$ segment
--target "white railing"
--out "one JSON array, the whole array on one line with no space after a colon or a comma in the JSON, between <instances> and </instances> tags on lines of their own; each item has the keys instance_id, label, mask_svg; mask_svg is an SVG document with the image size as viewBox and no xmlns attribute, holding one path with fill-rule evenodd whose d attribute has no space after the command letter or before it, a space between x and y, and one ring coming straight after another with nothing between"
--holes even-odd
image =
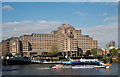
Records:
<instances>
[{"instance_id":1,"label":"white railing","mask_svg":"<svg viewBox=\"0 0 120 77\"><path fill-rule=\"evenodd\" d=\"M98 59L80 59L80 61L98 61Z\"/></svg>"}]
</instances>

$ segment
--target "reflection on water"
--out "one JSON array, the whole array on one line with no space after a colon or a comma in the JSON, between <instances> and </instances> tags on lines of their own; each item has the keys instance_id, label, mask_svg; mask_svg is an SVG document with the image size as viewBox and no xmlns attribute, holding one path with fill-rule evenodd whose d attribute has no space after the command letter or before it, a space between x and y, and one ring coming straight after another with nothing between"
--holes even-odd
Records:
<instances>
[{"instance_id":1,"label":"reflection on water","mask_svg":"<svg viewBox=\"0 0 120 77\"><path fill-rule=\"evenodd\" d=\"M46 69L50 69L52 68L48 68L44 67L46 68L37 68L42 70Z\"/></svg>"},{"instance_id":2,"label":"reflection on water","mask_svg":"<svg viewBox=\"0 0 120 77\"><path fill-rule=\"evenodd\" d=\"M3 71L3 75L117 75L118 73L118 65L117 63L113 63L111 68L107 69L103 68L95 69L51 69L50 67L54 65L48 64L37 64L23 65L11 65L3 66L2 73Z\"/></svg>"}]
</instances>

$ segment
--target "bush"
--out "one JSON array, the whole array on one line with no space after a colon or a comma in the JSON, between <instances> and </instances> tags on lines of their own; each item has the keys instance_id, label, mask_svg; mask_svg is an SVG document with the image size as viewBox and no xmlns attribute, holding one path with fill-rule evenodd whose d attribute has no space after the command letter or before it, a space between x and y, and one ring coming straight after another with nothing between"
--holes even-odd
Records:
<instances>
[{"instance_id":1,"label":"bush","mask_svg":"<svg viewBox=\"0 0 120 77\"><path fill-rule=\"evenodd\" d=\"M5 54L5 57L9 56L7 57L12 57L13 56L12 53L8 52Z\"/></svg>"},{"instance_id":2,"label":"bush","mask_svg":"<svg viewBox=\"0 0 120 77\"><path fill-rule=\"evenodd\" d=\"M53 59L53 61L59 61L59 59Z\"/></svg>"},{"instance_id":3,"label":"bush","mask_svg":"<svg viewBox=\"0 0 120 77\"><path fill-rule=\"evenodd\" d=\"M105 63L109 62L112 63L112 59L110 58L101 58L103 59L99 59L99 61L103 61Z\"/></svg>"},{"instance_id":4,"label":"bush","mask_svg":"<svg viewBox=\"0 0 120 77\"><path fill-rule=\"evenodd\" d=\"M118 58L118 62L120 63L120 58Z\"/></svg>"},{"instance_id":5,"label":"bush","mask_svg":"<svg viewBox=\"0 0 120 77\"><path fill-rule=\"evenodd\" d=\"M113 59L112 62L114 63L118 63L119 59Z\"/></svg>"},{"instance_id":6,"label":"bush","mask_svg":"<svg viewBox=\"0 0 120 77\"><path fill-rule=\"evenodd\" d=\"M60 59L63 61L67 61L67 59Z\"/></svg>"}]
</instances>

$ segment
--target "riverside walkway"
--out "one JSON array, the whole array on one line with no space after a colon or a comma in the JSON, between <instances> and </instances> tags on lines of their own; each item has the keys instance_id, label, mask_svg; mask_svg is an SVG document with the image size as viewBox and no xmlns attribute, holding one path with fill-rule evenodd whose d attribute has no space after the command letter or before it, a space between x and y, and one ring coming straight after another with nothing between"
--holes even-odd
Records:
<instances>
[{"instance_id":1,"label":"riverside walkway","mask_svg":"<svg viewBox=\"0 0 120 77\"><path fill-rule=\"evenodd\" d=\"M7 59L2 59L3 64L9 64L7 65L16 64L58 64L62 62L60 61L43 61L34 59L30 59L20 58L5 58Z\"/></svg>"}]
</instances>

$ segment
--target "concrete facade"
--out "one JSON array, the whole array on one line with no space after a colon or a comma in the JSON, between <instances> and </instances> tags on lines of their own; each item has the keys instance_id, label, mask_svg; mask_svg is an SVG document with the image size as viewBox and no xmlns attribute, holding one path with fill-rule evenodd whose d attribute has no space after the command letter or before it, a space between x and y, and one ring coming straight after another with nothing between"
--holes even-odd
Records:
<instances>
[{"instance_id":1,"label":"concrete facade","mask_svg":"<svg viewBox=\"0 0 120 77\"><path fill-rule=\"evenodd\" d=\"M9 41L5 41L7 42L3 42L0 47L2 48L2 56L5 56L8 51L9 53Z\"/></svg>"},{"instance_id":2,"label":"concrete facade","mask_svg":"<svg viewBox=\"0 0 120 77\"><path fill-rule=\"evenodd\" d=\"M0 46L2 50L2 56L5 56L7 52L13 53L12 54L14 57L16 53L20 53L20 42L19 38L15 37L11 37L10 39L4 40L1 42Z\"/></svg>"},{"instance_id":3,"label":"concrete facade","mask_svg":"<svg viewBox=\"0 0 120 77\"><path fill-rule=\"evenodd\" d=\"M9 49L13 56L17 55L16 54L16 53L20 53L20 43L19 39L14 39L10 40L9 48L10 47Z\"/></svg>"},{"instance_id":4,"label":"concrete facade","mask_svg":"<svg viewBox=\"0 0 120 77\"><path fill-rule=\"evenodd\" d=\"M39 55L41 55L42 52L49 52L52 45L56 45L59 49L59 50L63 56L68 55L66 56L74 57L79 56L79 54L78 49L79 49L84 53L88 50L90 50L94 48L97 48L97 40L93 40L93 38L88 35L83 35L81 34L81 30L76 30L72 25L68 24L69 25L63 24L62 26L58 27L56 31L51 31L51 33L33 33L29 35L24 35L20 36L19 41L20 39L20 47L19 45L20 51L24 53L24 56Z\"/></svg>"}]
</instances>

